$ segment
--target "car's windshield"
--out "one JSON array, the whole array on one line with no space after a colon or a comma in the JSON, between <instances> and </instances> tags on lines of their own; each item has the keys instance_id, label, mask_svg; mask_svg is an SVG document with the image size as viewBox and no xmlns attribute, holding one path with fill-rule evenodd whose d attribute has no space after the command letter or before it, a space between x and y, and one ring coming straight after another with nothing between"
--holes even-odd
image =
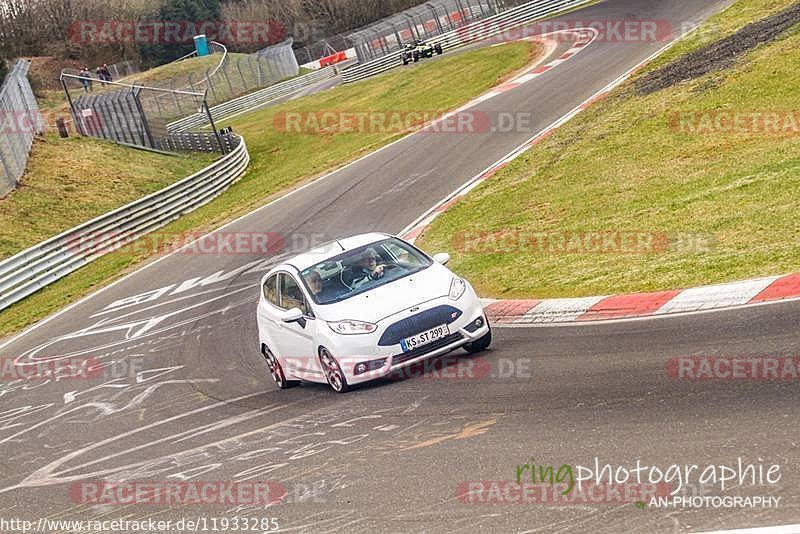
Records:
<instances>
[{"instance_id":1,"label":"car's windshield","mask_svg":"<svg viewBox=\"0 0 800 534\"><path fill-rule=\"evenodd\" d=\"M397 239L391 238L349 251L329 259L302 271L301 276L314 301L318 304L329 304L342 301L353 296L389 283L431 266L431 260L416 249Z\"/></svg>"}]
</instances>

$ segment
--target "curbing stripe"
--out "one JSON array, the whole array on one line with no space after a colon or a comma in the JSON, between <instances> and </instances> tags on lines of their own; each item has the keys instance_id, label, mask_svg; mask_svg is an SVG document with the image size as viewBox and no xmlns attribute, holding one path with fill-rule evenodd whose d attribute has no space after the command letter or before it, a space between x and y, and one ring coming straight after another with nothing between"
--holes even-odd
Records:
<instances>
[{"instance_id":1,"label":"curbing stripe","mask_svg":"<svg viewBox=\"0 0 800 534\"><path fill-rule=\"evenodd\" d=\"M488 318L501 325L516 325L550 323L581 323L625 319L637 319L712 310L718 310L740 306L800 298L800 272L791 275L770 277L680 290L586 298L542 300L483 300ZM582 313L577 313L585 303L595 301Z\"/></svg>"},{"instance_id":2,"label":"curbing stripe","mask_svg":"<svg viewBox=\"0 0 800 534\"><path fill-rule=\"evenodd\" d=\"M520 317L526 314L542 301L537 300L518 300L514 301L499 301L488 304L484 309L488 317L492 322L499 323L514 323Z\"/></svg>"},{"instance_id":3,"label":"curbing stripe","mask_svg":"<svg viewBox=\"0 0 800 534\"><path fill-rule=\"evenodd\" d=\"M526 323L571 322L584 315L593 307L607 297L603 296L599 297L567 298L546 300L542 301L518 319L513 321L515 323Z\"/></svg>"},{"instance_id":4,"label":"curbing stripe","mask_svg":"<svg viewBox=\"0 0 800 534\"><path fill-rule=\"evenodd\" d=\"M751 300L752 303L773 301L786 299L800 296L800 273L795 273L780 278L765 289L761 293Z\"/></svg>"},{"instance_id":5,"label":"curbing stripe","mask_svg":"<svg viewBox=\"0 0 800 534\"><path fill-rule=\"evenodd\" d=\"M577 318L578 321L591 321L644 316L652 314L678 295L680 291L675 290L650 293L644 293L628 295L618 295L606 298L594 306L585 314Z\"/></svg>"},{"instance_id":6,"label":"curbing stripe","mask_svg":"<svg viewBox=\"0 0 800 534\"><path fill-rule=\"evenodd\" d=\"M749 302L780 277L765 278L689 289L683 291L656 311L653 315L659 315L728 307L745 304Z\"/></svg>"}]
</instances>

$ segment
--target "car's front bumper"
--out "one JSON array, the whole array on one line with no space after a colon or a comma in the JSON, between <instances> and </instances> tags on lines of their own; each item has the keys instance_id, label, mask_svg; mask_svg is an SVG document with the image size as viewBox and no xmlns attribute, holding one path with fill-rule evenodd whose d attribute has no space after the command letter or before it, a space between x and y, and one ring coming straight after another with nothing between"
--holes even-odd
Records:
<instances>
[{"instance_id":1,"label":"car's front bumper","mask_svg":"<svg viewBox=\"0 0 800 534\"><path fill-rule=\"evenodd\" d=\"M420 309L419 314L445 304L461 310L461 315L448 325L451 334L446 337L405 353L399 343L381 347L378 342L391 324L385 325L374 333L367 336L336 336L330 339L332 346L327 347L340 364L348 383L352 385L378 379L424 360L442 355L479 339L488 333L490 327L479 300L470 287L467 294L457 301L453 301L445 297L428 302ZM356 373L356 368L359 364L378 363L377 360L383 360L379 367L375 366L363 373ZM480 327L471 331L466 329L480 317L483 323Z\"/></svg>"}]
</instances>

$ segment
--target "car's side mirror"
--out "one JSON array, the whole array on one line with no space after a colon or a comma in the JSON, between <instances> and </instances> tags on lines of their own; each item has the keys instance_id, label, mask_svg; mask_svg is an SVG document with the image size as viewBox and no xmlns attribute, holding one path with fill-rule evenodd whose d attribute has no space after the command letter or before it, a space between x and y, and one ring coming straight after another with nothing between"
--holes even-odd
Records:
<instances>
[{"instance_id":1,"label":"car's side mirror","mask_svg":"<svg viewBox=\"0 0 800 534\"><path fill-rule=\"evenodd\" d=\"M442 265L446 265L450 260L451 259L449 254L447 253L438 253L433 256L434 261Z\"/></svg>"},{"instance_id":2,"label":"car's side mirror","mask_svg":"<svg viewBox=\"0 0 800 534\"><path fill-rule=\"evenodd\" d=\"M285 323L291 323L298 322L304 318L304 314L300 308L292 308L292 309L285 311L280 314L280 320Z\"/></svg>"}]
</instances>

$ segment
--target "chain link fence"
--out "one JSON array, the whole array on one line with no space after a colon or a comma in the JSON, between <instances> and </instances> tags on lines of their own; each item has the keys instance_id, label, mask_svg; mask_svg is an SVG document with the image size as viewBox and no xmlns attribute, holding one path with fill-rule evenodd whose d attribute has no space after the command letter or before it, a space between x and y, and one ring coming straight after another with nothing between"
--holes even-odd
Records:
<instances>
[{"instance_id":1,"label":"chain link fence","mask_svg":"<svg viewBox=\"0 0 800 534\"><path fill-rule=\"evenodd\" d=\"M208 111L209 106L217 105L296 76L299 72L299 67L292 49L292 39L250 54L230 54L222 43L212 43L212 62L191 54L167 66L159 67L173 74L169 77L133 76L122 82L110 82L83 75L79 72L63 70L61 79L72 113L76 130L81 134L154 149L226 152L230 147L224 136L216 131L177 135L168 128L168 124L190 116L209 117L197 129L208 126L213 122Z\"/></svg>"},{"instance_id":2,"label":"chain link fence","mask_svg":"<svg viewBox=\"0 0 800 534\"><path fill-rule=\"evenodd\" d=\"M0 118L2 122L0 130L0 196L4 196L17 186L18 181L24 172L34 137L43 133L45 126L27 76L31 63L26 60L18 60L7 76L0 90Z\"/></svg>"}]
</instances>

